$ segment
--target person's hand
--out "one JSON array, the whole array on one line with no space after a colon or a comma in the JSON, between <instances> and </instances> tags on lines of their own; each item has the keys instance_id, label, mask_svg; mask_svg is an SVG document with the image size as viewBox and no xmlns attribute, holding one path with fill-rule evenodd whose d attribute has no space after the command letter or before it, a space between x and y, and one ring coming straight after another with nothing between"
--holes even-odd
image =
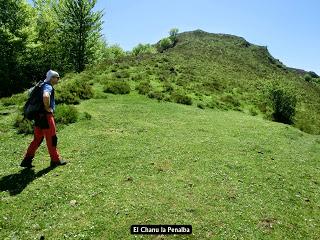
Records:
<instances>
[{"instance_id":1,"label":"person's hand","mask_svg":"<svg viewBox=\"0 0 320 240\"><path fill-rule=\"evenodd\" d=\"M53 109L51 108L45 110L49 113L53 113Z\"/></svg>"}]
</instances>

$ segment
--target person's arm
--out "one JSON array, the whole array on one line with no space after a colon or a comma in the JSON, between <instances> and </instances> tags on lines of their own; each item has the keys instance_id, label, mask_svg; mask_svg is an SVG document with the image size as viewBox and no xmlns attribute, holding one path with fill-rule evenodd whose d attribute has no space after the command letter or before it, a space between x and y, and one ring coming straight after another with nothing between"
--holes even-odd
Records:
<instances>
[{"instance_id":1,"label":"person's arm","mask_svg":"<svg viewBox=\"0 0 320 240\"><path fill-rule=\"evenodd\" d=\"M50 96L49 92L46 92L46 90L43 94L43 99L44 107L45 111L50 112L52 113L53 111L50 107Z\"/></svg>"}]
</instances>

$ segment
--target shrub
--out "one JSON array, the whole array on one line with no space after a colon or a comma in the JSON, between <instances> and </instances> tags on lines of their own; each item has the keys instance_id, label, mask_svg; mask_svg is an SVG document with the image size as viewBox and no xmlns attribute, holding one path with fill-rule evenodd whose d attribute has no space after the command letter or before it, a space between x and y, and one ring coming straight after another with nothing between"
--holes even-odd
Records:
<instances>
[{"instance_id":1,"label":"shrub","mask_svg":"<svg viewBox=\"0 0 320 240\"><path fill-rule=\"evenodd\" d=\"M168 37L166 38L164 38L161 40L160 41L157 45L157 48L159 52L162 52L172 47L173 45L173 44L172 40Z\"/></svg>"},{"instance_id":2,"label":"shrub","mask_svg":"<svg viewBox=\"0 0 320 240\"><path fill-rule=\"evenodd\" d=\"M159 100L165 99L163 98L165 97L163 93L159 91L155 91L153 92L149 92L148 95L149 98L153 98Z\"/></svg>"},{"instance_id":3,"label":"shrub","mask_svg":"<svg viewBox=\"0 0 320 240\"><path fill-rule=\"evenodd\" d=\"M122 78L129 78L130 76L129 72L125 71L119 71L114 73L114 78L119 78L117 79Z\"/></svg>"},{"instance_id":4,"label":"shrub","mask_svg":"<svg viewBox=\"0 0 320 240\"><path fill-rule=\"evenodd\" d=\"M211 101L207 103L206 107L207 106L209 108L213 109L217 109L228 110L228 107L223 103L219 101L214 97L212 97Z\"/></svg>"},{"instance_id":5,"label":"shrub","mask_svg":"<svg viewBox=\"0 0 320 240\"><path fill-rule=\"evenodd\" d=\"M162 73L163 74L159 75L158 79L159 77L159 81L163 82L166 81L167 77L168 76L164 76L166 75Z\"/></svg>"},{"instance_id":6,"label":"shrub","mask_svg":"<svg viewBox=\"0 0 320 240\"><path fill-rule=\"evenodd\" d=\"M16 128L18 133L21 134L32 134L33 132L33 125L32 121L29 120L24 118L22 115L23 114L18 114L16 118L13 126Z\"/></svg>"},{"instance_id":7,"label":"shrub","mask_svg":"<svg viewBox=\"0 0 320 240\"><path fill-rule=\"evenodd\" d=\"M28 94L24 92L25 93L21 93L13 95L10 97L2 98L1 100L4 106L17 105L23 104L27 101L28 95Z\"/></svg>"},{"instance_id":8,"label":"shrub","mask_svg":"<svg viewBox=\"0 0 320 240\"><path fill-rule=\"evenodd\" d=\"M137 90L139 94L145 95L149 93L152 89L152 87L149 82L145 82L147 81L143 82L140 82L138 86L136 87L136 91Z\"/></svg>"},{"instance_id":9,"label":"shrub","mask_svg":"<svg viewBox=\"0 0 320 240\"><path fill-rule=\"evenodd\" d=\"M199 103L198 102L197 107L201 109L205 109L205 105L203 103Z\"/></svg>"},{"instance_id":10,"label":"shrub","mask_svg":"<svg viewBox=\"0 0 320 240\"><path fill-rule=\"evenodd\" d=\"M68 124L76 122L78 118L78 111L75 106L71 105L61 104L63 105L58 105L54 114L56 123L64 124Z\"/></svg>"},{"instance_id":11,"label":"shrub","mask_svg":"<svg viewBox=\"0 0 320 240\"><path fill-rule=\"evenodd\" d=\"M130 93L130 85L128 83L124 82L109 82L104 88L104 92L108 93L117 94L126 94Z\"/></svg>"},{"instance_id":12,"label":"shrub","mask_svg":"<svg viewBox=\"0 0 320 240\"><path fill-rule=\"evenodd\" d=\"M172 84L168 82L165 82L163 86L163 92L169 92L170 93L174 91L174 88Z\"/></svg>"},{"instance_id":13,"label":"shrub","mask_svg":"<svg viewBox=\"0 0 320 240\"><path fill-rule=\"evenodd\" d=\"M297 100L295 96L285 92L284 90L280 89L273 89L271 90L270 91L270 97L272 101L273 107L273 111L272 116L275 121L280 122L287 124L292 124L293 122L293 118L295 114L295 109L297 101Z\"/></svg>"},{"instance_id":14,"label":"shrub","mask_svg":"<svg viewBox=\"0 0 320 240\"><path fill-rule=\"evenodd\" d=\"M140 81L144 79L145 77L143 74L139 73L136 74L132 76L131 75L131 80L136 81Z\"/></svg>"},{"instance_id":15,"label":"shrub","mask_svg":"<svg viewBox=\"0 0 320 240\"><path fill-rule=\"evenodd\" d=\"M172 98L169 96L165 96L163 100L167 102L172 102Z\"/></svg>"},{"instance_id":16,"label":"shrub","mask_svg":"<svg viewBox=\"0 0 320 240\"><path fill-rule=\"evenodd\" d=\"M250 115L254 116L258 115L258 112L256 108L252 106L252 107L249 108L249 111Z\"/></svg>"},{"instance_id":17,"label":"shrub","mask_svg":"<svg viewBox=\"0 0 320 240\"><path fill-rule=\"evenodd\" d=\"M99 89L97 89L96 91L95 89L94 97L92 98L99 99L107 99L108 97L108 95L106 93Z\"/></svg>"},{"instance_id":18,"label":"shrub","mask_svg":"<svg viewBox=\"0 0 320 240\"><path fill-rule=\"evenodd\" d=\"M138 44L137 46L133 48L132 53L132 54L136 56L141 54L148 53L155 53L157 52L155 47L154 47L149 44Z\"/></svg>"},{"instance_id":19,"label":"shrub","mask_svg":"<svg viewBox=\"0 0 320 240\"><path fill-rule=\"evenodd\" d=\"M59 124L68 124L76 122L78 118L78 112L75 106L62 104L63 105L57 105L56 110L54 114L55 122ZM20 134L33 134L33 125L34 127L33 121L28 120L23 117L22 113L21 113L19 114L18 114L15 120L13 126L18 130L16 131ZM84 113L85 114L84 118L89 119L91 119L91 115L90 117Z\"/></svg>"},{"instance_id":20,"label":"shrub","mask_svg":"<svg viewBox=\"0 0 320 240\"><path fill-rule=\"evenodd\" d=\"M93 97L93 93L92 86L91 87L90 83L86 82L74 81L76 82L72 85L73 89L71 89L71 92L74 92L80 99L84 100L89 99Z\"/></svg>"},{"instance_id":21,"label":"shrub","mask_svg":"<svg viewBox=\"0 0 320 240\"><path fill-rule=\"evenodd\" d=\"M210 93L217 91L222 91L223 87L217 80L213 79L211 80L207 80L203 81L200 85L199 83L199 87L203 92Z\"/></svg>"},{"instance_id":22,"label":"shrub","mask_svg":"<svg viewBox=\"0 0 320 240\"><path fill-rule=\"evenodd\" d=\"M312 81L312 77L308 74L307 73L304 77L305 81L310 82Z\"/></svg>"},{"instance_id":23,"label":"shrub","mask_svg":"<svg viewBox=\"0 0 320 240\"><path fill-rule=\"evenodd\" d=\"M86 120L91 120L92 119L92 115L87 112L83 112L81 118L81 119Z\"/></svg>"},{"instance_id":24,"label":"shrub","mask_svg":"<svg viewBox=\"0 0 320 240\"><path fill-rule=\"evenodd\" d=\"M303 111L299 110L301 111L297 111L296 116L295 127L307 133L312 134L320 134L319 121L319 117L320 117L318 113L302 110Z\"/></svg>"},{"instance_id":25,"label":"shrub","mask_svg":"<svg viewBox=\"0 0 320 240\"><path fill-rule=\"evenodd\" d=\"M80 101L80 99L89 99L93 97L93 92L92 87L88 82L82 81L77 81L72 79L72 80L62 83L56 87L56 103L73 104L78 104Z\"/></svg>"},{"instance_id":26,"label":"shrub","mask_svg":"<svg viewBox=\"0 0 320 240\"><path fill-rule=\"evenodd\" d=\"M177 93L173 93L172 96L175 102L178 103L188 105L192 105L192 98L189 96L182 94Z\"/></svg>"},{"instance_id":27,"label":"shrub","mask_svg":"<svg viewBox=\"0 0 320 240\"><path fill-rule=\"evenodd\" d=\"M228 93L229 94L226 94L220 97L220 100L224 103L226 103L224 104L230 108L235 109L237 109L238 110L241 105L238 99L235 98L232 94Z\"/></svg>"},{"instance_id":28,"label":"shrub","mask_svg":"<svg viewBox=\"0 0 320 240\"><path fill-rule=\"evenodd\" d=\"M71 92L66 88L67 89L63 89L59 90L57 95L56 96L55 100L57 104L63 103L64 104L79 104L80 102L80 98L75 93Z\"/></svg>"},{"instance_id":29,"label":"shrub","mask_svg":"<svg viewBox=\"0 0 320 240\"><path fill-rule=\"evenodd\" d=\"M170 37L169 37L173 43L174 45L177 41L177 35L179 31L177 28L174 28L170 30L169 33Z\"/></svg>"},{"instance_id":30,"label":"shrub","mask_svg":"<svg viewBox=\"0 0 320 240\"><path fill-rule=\"evenodd\" d=\"M308 74L313 78L319 78L319 74L318 76L315 72L312 71L309 71Z\"/></svg>"}]
</instances>

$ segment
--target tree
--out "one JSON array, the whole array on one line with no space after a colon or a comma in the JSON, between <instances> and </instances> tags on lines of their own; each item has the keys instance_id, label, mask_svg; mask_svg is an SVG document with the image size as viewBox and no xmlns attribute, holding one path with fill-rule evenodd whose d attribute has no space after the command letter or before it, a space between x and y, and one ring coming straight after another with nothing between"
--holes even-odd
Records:
<instances>
[{"instance_id":1,"label":"tree","mask_svg":"<svg viewBox=\"0 0 320 240\"><path fill-rule=\"evenodd\" d=\"M49 69L58 69L62 72L67 63L61 61L60 45L58 37L58 22L56 12L52 9L59 7L62 3L62 1L54 0L34 0L35 21L35 26L36 36L34 42L36 46L31 53L31 55L36 54L40 60L40 68L45 72Z\"/></svg>"},{"instance_id":2,"label":"tree","mask_svg":"<svg viewBox=\"0 0 320 240\"><path fill-rule=\"evenodd\" d=\"M96 0L64 0L60 7L56 7L56 13L58 17L58 33L62 55L62 57L69 66L70 70L74 70L80 72L84 70L86 63L87 65L94 56L94 45L97 43L101 36L102 18L103 14L102 11L94 12L93 9L96 3Z\"/></svg>"},{"instance_id":3,"label":"tree","mask_svg":"<svg viewBox=\"0 0 320 240\"><path fill-rule=\"evenodd\" d=\"M179 31L178 28L174 28L170 30L169 33L170 37L169 37L173 43L175 45L177 41L177 36Z\"/></svg>"},{"instance_id":4,"label":"tree","mask_svg":"<svg viewBox=\"0 0 320 240\"><path fill-rule=\"evenodd\" d=\"M56 0L33 0L33 7L29 5L30 13L28 16L29 24L27 28L28 37L26 46L26 50L21 58L22 64L20 71L29 78L29 82L36 82L45 77L45 73L50 69L59 69L59 72L62 73L65 65L61 60L59 47L59 43L57 35L57 24L56 15L52 8L58 5L60 1Z\"/></svg>"},{"instance_id":5,"label":"tree","mask_svg":"<svg viewBox=\"0 0 320 240\"><path fill-rule=\"evenodd\" d=\"M8 96L14 92L17 92L23 88L24 82L19 80L24 77L19 70L20 68L20 60L22 55L26 48L27 34L24 28L28 25L27 16L27 7L25 3L21 0L0 0L0 71L0 97L4 96Z\"/></svg>"}]
</instances>

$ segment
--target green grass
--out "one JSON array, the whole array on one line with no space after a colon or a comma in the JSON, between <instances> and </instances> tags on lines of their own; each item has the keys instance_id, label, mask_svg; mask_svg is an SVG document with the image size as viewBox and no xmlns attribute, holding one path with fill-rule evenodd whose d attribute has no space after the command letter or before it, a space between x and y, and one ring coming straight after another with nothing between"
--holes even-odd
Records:
<instances>
[{"instance_id":1,"label":"green grass","mask_svg":"<svg viewBox=\"0 0 320 240\"><path fill-rule=\"evenodd\" d=\"M58 131L58 145L62 157L69 160L69 164L52 170L48 169L49 159L44 142L40 148L34 162L36 166L35 171L21 171L18 165L32 136L17 135L11 126L14 114L0 116L0 178L0 239L38 239L43 236L47 239L214 239L320 239L320 175L320 136L310 135L290 126L265 120L260 116L251 116L242 112L206 109L166 102L158 102L133 93L126 95L107 95L102 98L90 99L76 106L80 112L87 112L92 116L92 120L81 120ZM160 237L154 236L131 236L130 229L131 224L192 224L193 235Z\"/></svg>"}]
</instances>

